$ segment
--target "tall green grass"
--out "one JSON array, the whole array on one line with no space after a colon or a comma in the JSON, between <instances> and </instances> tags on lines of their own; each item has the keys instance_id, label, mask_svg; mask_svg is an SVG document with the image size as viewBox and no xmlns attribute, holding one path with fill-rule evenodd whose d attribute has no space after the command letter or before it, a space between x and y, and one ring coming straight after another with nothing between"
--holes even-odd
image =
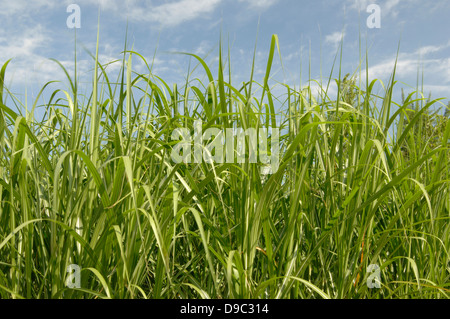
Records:
<instances>
[{"instance_id":1,"label":"tall green grass","mask_svg":"<svg viewBox=\"0 0 450 319\"><path fill-rule=\"evenodd\" d=\"M355 85L355 77L337 78L338 96L328 95L328 82L317 96L310 86L298 89L283 84L283 95L273 96L269 78L273 63L280 51L277 36L272 37L265 77L258 82L251 76L248 82L237 86L231 83L230 61L219 54L219 68L215 77L201 57L189 54L205 71L207 81L188 78L184 86L170 85L153 73L150 65L142 55L125 49L119 78L113 81L98 60L98 45L94 60L92 92L81 95L76 73L73 79L60 63L67 77L68 89L48 92L50 86L44 86L30 112L14 111L17 100L3 84L9 60L2 65L0 77L0 298L448 298L450 294L450 179L449 150L450 124L448 117L429 111L441 104L440 100L427 100L419 90L410 94L399 104L391 98L396 89L395 69L388 84L369 79L359 68L359 85ZM256 128L281 127L280 167L274 174L262 176L259 163L178 163L171 162L170 153L176 142L170 138L173 129L185 127L194 132L194 120L203 121L203 128ZM81 288L66 288L67 268L71 263L81 266ZM381 289L369 289L366 283L369 264L379 264L381 273ZM140 59L148 68L148 72L137 74L131 66ZM372 92L378 82L385 90L381 96ZM38 104L43 93L50 97L44 106ZM37 121L35 114L37 108L45 113Z\"/></svg>"}]
</instances>

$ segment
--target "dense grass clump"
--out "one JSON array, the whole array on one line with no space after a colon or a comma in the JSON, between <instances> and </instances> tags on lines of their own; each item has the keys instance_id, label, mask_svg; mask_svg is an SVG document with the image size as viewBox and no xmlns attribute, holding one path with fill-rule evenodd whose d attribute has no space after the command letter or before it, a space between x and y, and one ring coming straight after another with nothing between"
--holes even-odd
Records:
<instances>
[{"instance_id":1,"label":"dense grass clump","mask_svg":"<svg viewBox=\"0 0 450 319\"><path fill-rule=\"evenodd\" d=\"M51 92L38 121L34 114L39 98L29 113L15 110L16 99L3 85L8 62L3 64L0 79L0 298L448 298L450 294L450 172L449 155L450 123L447 116L430 111L439 107L439 100L426 99L419 91L407 95L399 105L393 101L395 70L382 96L372 93L377 80L356 86L355 77L337 78L338 97L329 96L326 84L317 96L309 86L299 89L283 85L284 95L272 96L269 77L278 42L274 35L270 48L266 74L260 85L252 77L242 86L233 86L224 74L226 66L220 54L217 79L200 57L191 55L206 72L207 80L202 82L188 78L184 87L170 86L150 71L141 75L132 71L132 60L145 58L134 52L125 51L122 70L117 82L110 80L104 66L95 58L92 90L87 96L79 93L77 79L68 77L69 90ZM273 174L261 175L261 163L174 163L169 155L176 142L171 139L172 130L182 127L194 131L194 120L201 120L204 128L280 128L280 166ZM81 288L66 288L67 268L71 263L81 266ZM372 264L379 264L381 289L370 289L366 283L371 274L366 268Z\"/></svg>"}]
</instances>

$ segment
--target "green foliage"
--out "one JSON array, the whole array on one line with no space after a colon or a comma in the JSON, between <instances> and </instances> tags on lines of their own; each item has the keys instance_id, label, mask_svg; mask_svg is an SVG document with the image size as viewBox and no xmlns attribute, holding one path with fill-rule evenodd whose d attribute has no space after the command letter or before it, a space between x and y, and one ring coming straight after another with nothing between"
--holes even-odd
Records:
<instances>
[{"instance_id":1,"label":"green foliage","mask_svg":"<svg viewBox=\"0 0 450 319\"><path fill-rule=\"evenodd\" d=\"M393 76L382 98L371 93L376 80L358 88L354 77L340 80L338 100L331 98L324 87L318 98L313 96L309 87L299 90L285 85L285 95L273 96L269 76L279 40L273 35L264 82L259 85L252 77L241 90L225 80L222 54L216 80L203 59L193 55L209 77L205 83L188 79L185 87L172 87L151 72L139 74L132 71L132 60L139 59L147 63L138 53L125 50L121 74L116 81L110 81L104 67L95 59L94 82L90 96L80 95L76 78L70 80L70 90L50 93L43 120L35 120L33 111L22 118L10 105L14 97L2 87L7 61L0 71L0 298L389 298L448 298L450 291L450 208L449 121L440 115L424 112L439 102L409 96L398 106L391 99L395 83ZM259 163L212 164L204 163L174 164L169 153L174 145L169 136L175 128L186 127L193 131L195 120L203 120L203 128L273 127L276 119L281 119L281 159L279 171L262 177ZM369 289L366 284L368 264L379 264L381 272L381 289ZM77 263L81 268L81 289L66 288L67 267ZM399 109L394 113L389 112L394 104Z\"/></svg>"}]
</instances>

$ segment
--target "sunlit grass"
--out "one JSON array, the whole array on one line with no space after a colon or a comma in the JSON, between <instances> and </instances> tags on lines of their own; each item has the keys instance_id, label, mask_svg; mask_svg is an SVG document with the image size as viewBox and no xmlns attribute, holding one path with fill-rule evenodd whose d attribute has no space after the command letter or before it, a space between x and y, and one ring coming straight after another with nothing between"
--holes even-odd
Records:
<instances>
[{"instance_id":1,"label":"sunlit grass","mask_svg":"<svg viewBox=\"0 0 450 319\"><path fill-rule=\"evenodd\" d=\"M440 101L427 99L418 91L409 95L397 106L391 98L395 89L395 69L382 97L371 93L377 79L357 87L353 77L337 78L338 98L328 95L326 84L318 97L308 86L299 90L285 85L283 95L273 97L269 79L273 61L279 53L278 38L273 35L265 77L258 83L251 77L245 87L229 84L226 64L220 53L218 73L215 78L206 63L197 56L190 55L204 69L207 81L187 80L185 87L170 86L150 71L140 74L133 72L132 63L137 60L150 64L137 53L125 50L120 78L111 80L96 56L91 96L80 96L76 79L68 76L69 90L49 93L42 120L34 119L34 110L24 117L14 110L12 94L2 86L8 62L4 63L0 75L0 294L2 298L447 298L450 294L450 179L449 150L450 124L448 117L427 111L440 105ZM169 138L175 128L188 127L192 132L195 119L203 121L203 128L260 127L281 127L280 167L274 175L262 176L259 163L202 163L178 164L171 161L170 152L175 143ZM81 266L81 289L66 288L67 268L71 263ZM379 264L381 276L381 289L368 289L367 282L369 264Z\"/></svg>"}]
</instances>

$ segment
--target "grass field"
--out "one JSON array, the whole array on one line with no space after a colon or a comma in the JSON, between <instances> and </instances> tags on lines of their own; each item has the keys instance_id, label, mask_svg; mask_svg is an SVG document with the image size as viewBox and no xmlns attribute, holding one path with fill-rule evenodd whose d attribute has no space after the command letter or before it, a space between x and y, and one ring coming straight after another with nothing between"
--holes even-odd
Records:
<instances>
[{"instance_id":1,"label":"grass field","mask_svg":"<svg viewBox=\"0 0 450 319\"><path fill-rule=\"evenodd\" d=\"M87 94L80 94L77 78L67 76L68 90L51 92L47 86L41 91L49 97L43 106L40 96L27 111L3 83L8 63L3 63L0 76L0 298L448 298L450 294L450 171L449 154L450 124L446 107L440 100L430 100L418 89L396 104L392 98L397 89L394 69L390 83L383 83L383 94L374 94L373 87L381 83L358 70L354 76L330 78L318 95L307 86L301 89L279 84L284 94L273 95L269 77L274 59L278 58L278 38L273 35L264 79L254 79L252 74L244 85L230 83L229 61L219 53L219 71L213 75L205 62L197 56L190 55L206 75L205 81L188 78L183 87L167 83L149 70L141 75L133 71L132 62L139 60L152 65L136 52L124 52L120 77L110 80L104 66L98 63L98 47L93 61L92 88ZM261 176L261 163L174 163L169 155L176 142L171 139L172 130L183 127L193 131L194 120L201 120L204 128L280 128L280 161L278 171ZM67 267L72 264L80 265L80 288L67 288ZM368 288L377 272L367 271L369 265L379 265L379 288ZM337 82L338 97L328 95L327 86Z\"/></svg>"}]
</instances>

